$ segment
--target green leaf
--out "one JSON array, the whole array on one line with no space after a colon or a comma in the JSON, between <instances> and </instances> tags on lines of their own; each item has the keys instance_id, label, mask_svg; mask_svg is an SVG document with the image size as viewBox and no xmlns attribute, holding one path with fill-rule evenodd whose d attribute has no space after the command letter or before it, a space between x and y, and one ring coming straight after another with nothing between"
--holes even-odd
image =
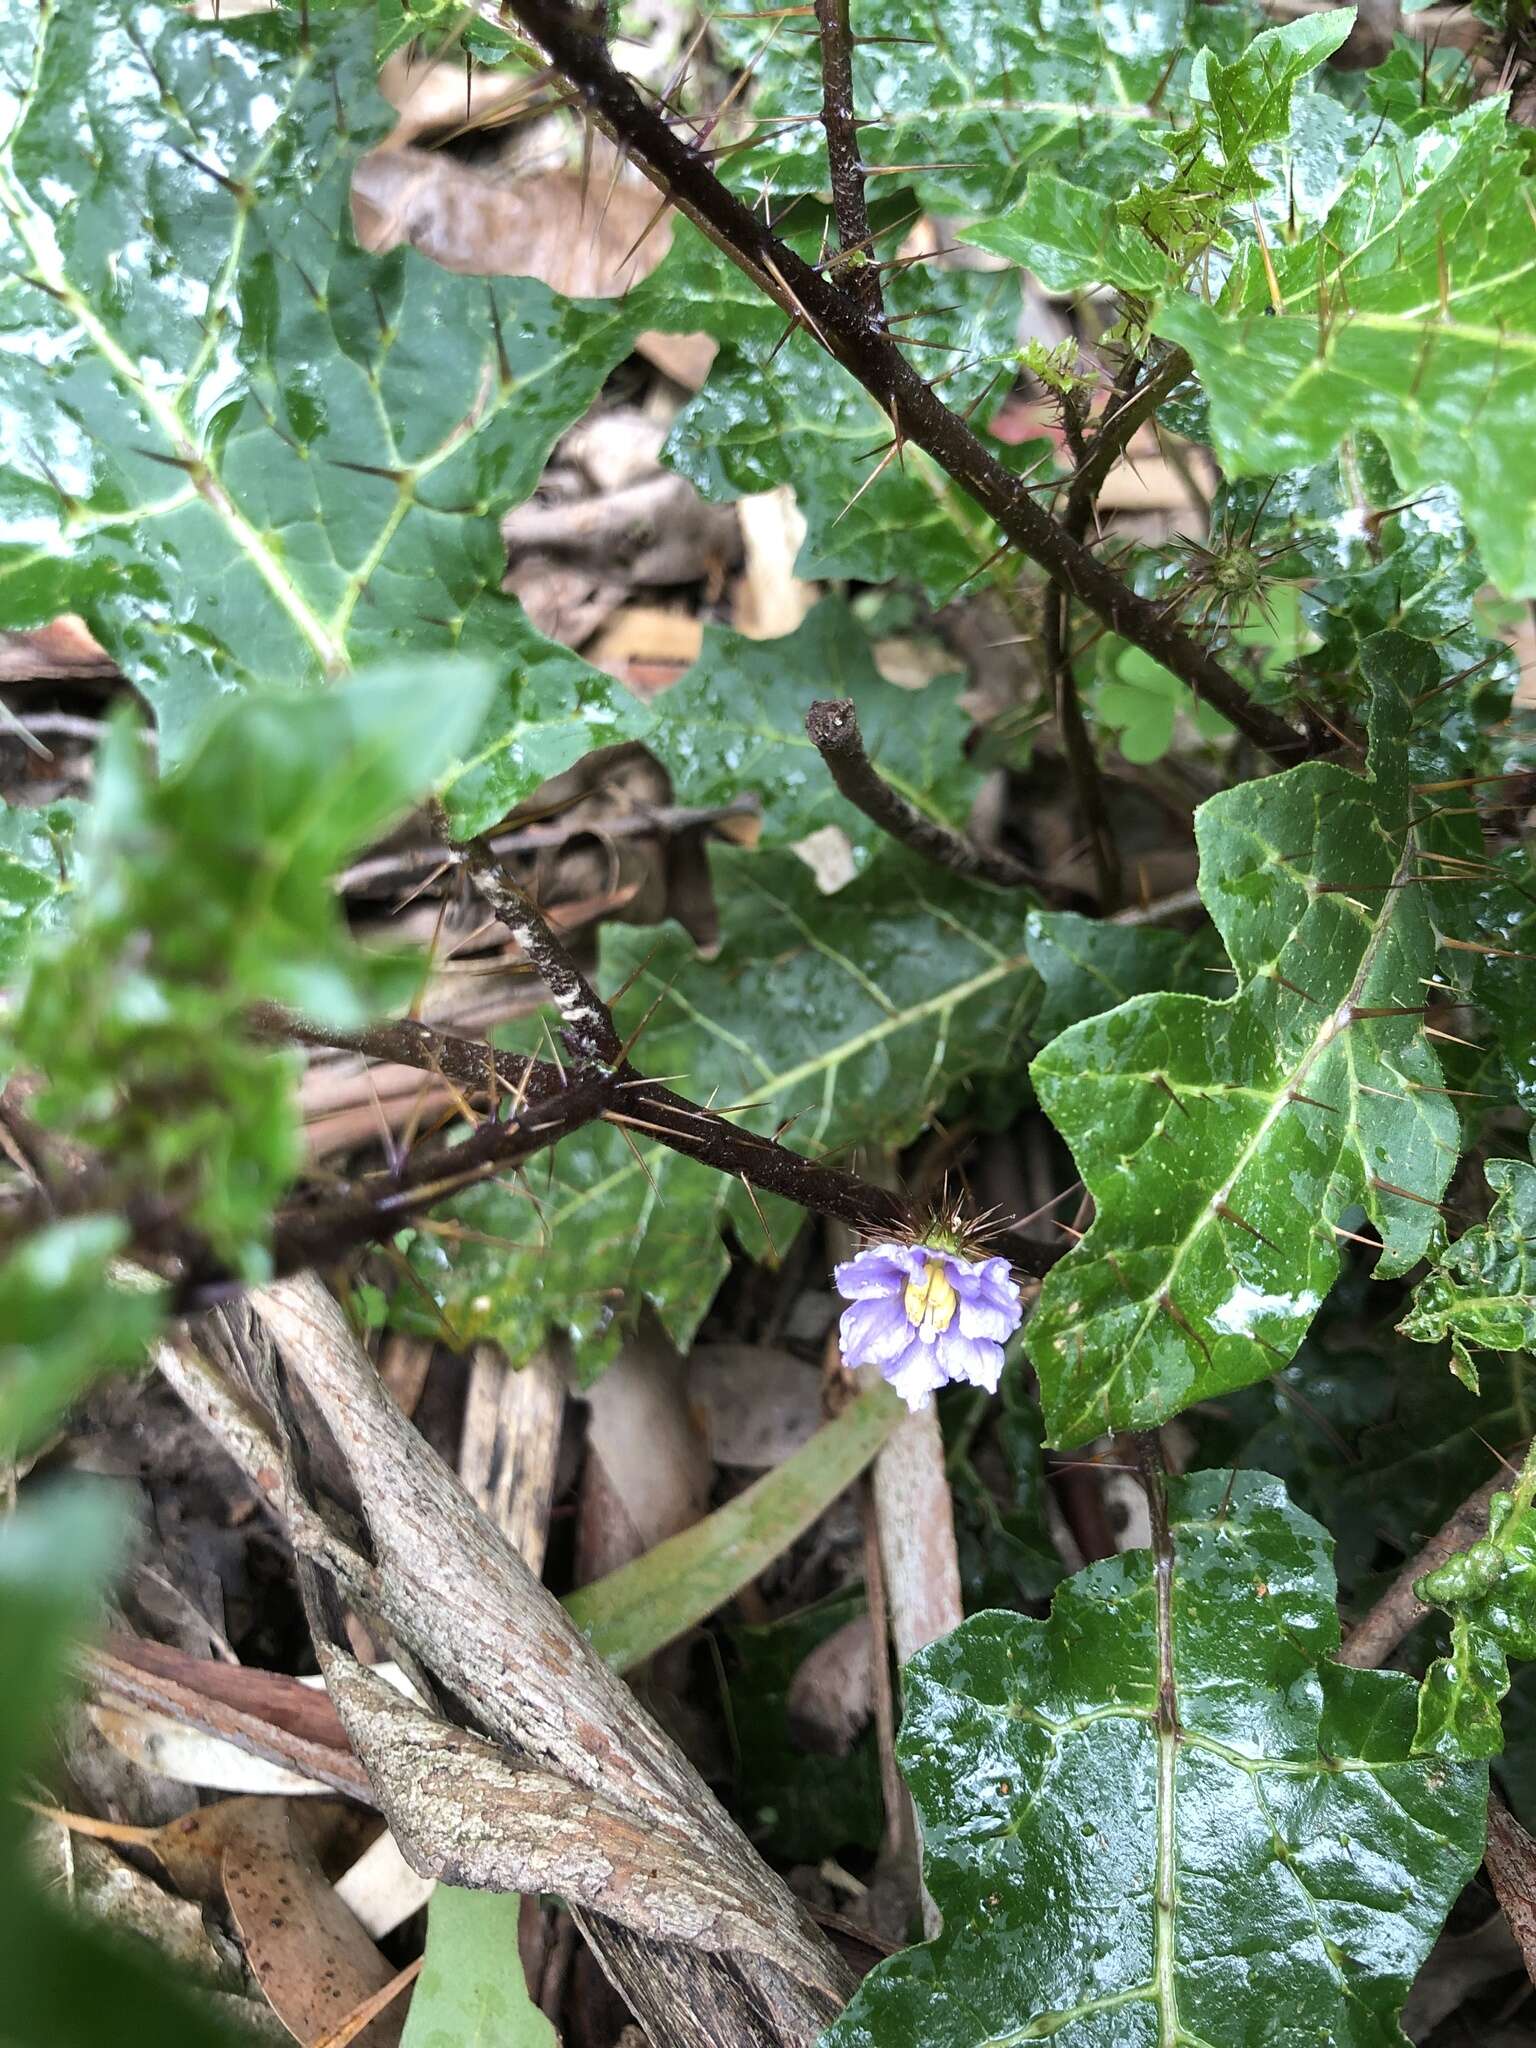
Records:
<instances>
[{"instance_id":1,"label":"green leaf","mask_svg":"<svg viewBox=\"0 0 1536 2048\"><path fill-rule=\"evenodd\" d=\"M1097 1211L1089 1233L1047 1277L1028 1334L1053 1442L1071 1446L1112 1427L1146 1427L1210 1396L1271 1373L1294 1353L1340 1265L1331 1227L1358 1203L1383 1236L1379 1276L1402 1273L1427 1251L1461 1132L1420 1022L1424 981L1436 965L1436 933L1417 881L1421 830L1413 824L1406 744L1418 683L1414 641L1384 633L1366 650L1376 689L1368 775L1317 762L1220 793L1197 812L1202 894L1227 947L1239 986L1226 1002L1179 994L1146 995L1062 1034L1035 1059L1030 1073L1043 1106L1071 1145Z\"/></svg>"},{"instance_id":2,"label":"green leaf","mask_svg":"<svg viewBox=\"0 0 1536 2048\"><path fill-rule=\"evenodd\" d=\"M964 679L941 677L917 692L887 682L874 665L867 639L844 604L830 598L817 605L794 633L772 641L755 640L716 625L706 625L700 659L661 699L649 746L669 769L677 802L700 806L723 804L746 788L761 793L764 846L784 846L829 823L846 833L860 869L888 842L883 833L839 793L804 728L805 714L814 696L848 696L854 702L867 751L883 776L926 815L963 827L980 777L962 753L970 722L957 704Z\"/></svg>"},{"instance_id":3,"label":"green leaf","mask_svg":"<svg viewBox=\"0 0 1536 2048\"><path fill-rule=\"evenodd\" d=\"M1205 28L1188 22L1182 0L1152 0L1138 8L1113 0L1059 7L1044 0L952 0L941 10L918 13L907 0L862 0L854 58L855 112L873 125L860 130L860 152L871 166L918 166L907 175L925 209L990 217L1016 200L1027 173L1054 163L1096 189L1125 182L1154 158L1146 136L1160 124L1151 104L1172 63ZM820 111L820 81L791 25L760 65L752 113L764 124L764 140L731 164L732 177L755 189L766 176L779 191L826 189L825 153L820 130L789 124ZM732 31L732 55L749 62L765 38L762 29Z\"/></svg>"},{"instance_id":4,"label":"green leaf","mask_svg":"<svg viewBox=\"0 0 1536 2048\"><path fill-rule=\"evenodd\" d=\"M1450 1906L1482 1856L1485 1769L1413 1754L1416 1684L1404 1674L1351 1671L1330 1661L1339 1637L1327 1535L1265 1475L1205 1473L1170 1484L1171 1569L1163 1587L1151 1552L1113 1557L1066 1583L1047 1623L998 1612L974 1617L907 1667L900 1757L922 1821L927 1885L943 1915L943 1934L878 1966L824 2039L825 2048L979 2048L1046 2038L1085 2047L1294 2042L1372 2048L1400 2039L1394 2017Z\"/></svg>"},{"instance_id":5,"label":"green leaf","mask_svg":"<svg viewBox=\"0 0 1536 2048\"><path fill-rule=\"evenodd\" d=\"M1191 76L1192 123L1165 133L1162 143L1173 163L1171 178L1143 183L1117 210L1120 221L1138 226L1157 248L1173 254L1183 265L1223 237L1222 222L1229 209L1258 198L1268 180L1254 161L1260 147L1285 141L1291 128L1292 96L1296 85L1346 39L1354 22L1354 9L1344 8L1311 15L1263 31L1230 63L1213 62L1206 51L1197 56Z\"/></svg>"},{"instance_id":6,"label":"green leaf","mask_svg":"<svg viewBox=\"0 0 1536 2048\"><path fill-rule=\"evenodd\" d=\"M905 1413L898 1398L883 1384L866 1391L783 1462L716 1512L658 1545L632 1563L567 1596L564 1606L604 1659L620 1671L629 1670L718 1610L787 1550L864 1469Z\"/></svg>"},{"instance_id":7,"label":"green leaf","mask_svg":"<svg viewBox=\"0 0 1536 2048\"><path fill-rule=\"evenodd\" d=\"M1497 1196L1486 1222L1467 1231L1442 1251L1434 1268L1415 1288L1409 1312L1398 1327L1404 1334L1424 1343L1450 1340L1456 1357L1465 1363L1461 1376L1476 1388L1476 1372L1468 1354L1468 1346L1505 1351L1536 1349L1536 1167L1513 1158L1489 1162L1485 1177Z\"/></svg>"},{"instance_id":8,"label":"green leaf","mask_svg":"<svg viewBox=\"0 0 1536 2048\"><path fill-rule=\"evenodd\" d=\"M81 810L78 803L59 801L40 808L23 808L0 804L0 981L14 975L23 965L34 939L56 929L67 909L69 882L69 849Z\"/></svg>"},{"instance_id":9,"label":"green leaf","mask_svg":"<svg viewBox=\"0 0 1536 2048\"><path fill-rule=\"evenodd\" d=\"M1209 396L1211 428L1222 464L1233 472L1273 473L1319 460L1363 426L1378 433L1409 496L1436 483L1454 484L1494 580L1511 595L1536 594L1536 497L1522 453L1535 421L1529 366L1536 344L1536 268L1524 259L1533 239L1527 152L1496 99L1408 140L1385 138L1365 157L1318 233L1271 249L1280 309L1272 311L1263 277L1251 263L1235 303L1221 311L1190 296L1169 302L1153 322L1157 331L1189 349Z\"/></svg>"},{"instance_id":10,"label":"green leaf","mask_svg":"<svg viewBox=\"0 0 1536 2048\"><path fill-rule=\"evenodd\" d=\"M1536 1399L1536 1364L1522 1354L1494 1354L1485 1362L1477 1394L1434 1367L1371 1306L1369 1277L1357 1268L1345 1272L1295 1358L1278 1373L1189 1417L1201 1465L1263 1469L1279 1475L1296 1504L1326 1522L1336 1544L1336 1568L1348 1614L1360 1616L1471 1492L1487 1480L1497 1453L1519 1452L1529 1436Z\"/></svg>"},{"instance_id":11,"label":"green leaf","mask_svg":"<svg viewBox=\"0 0 1536 2048\"><path fill-rule=\"evenodd\" d=\"M1131 292L1158 292L1173 281L1173 267L1167 256L1142 234L1119 223L1113 198L1101 189L1086 188L1043 170L1031 174L1022 203L1010 212L963 231L959 238L1005 257L1031 271L1051 291L1067 291L1094 283L1112 284Z\"/></svg>"},{"instance_id":12,"label":"green leaf","mask_svg":"<svg viewBox=\"0 0 1536 2048\"><path fill-rule=\"evenodd\" d=\"M52 1224L21 1243L0 1265L0 1460L33 1447L84 1391L108 1370L140 1361L162 1313L161 1291L153 1286L137 1291L108 1284L108 1263L127 1238L126 1226L114 1217L93 1217Z\"/></svg>"},{"instance_id":13,"label":"green leaf","mask_svg":"<svg viewBox=\"0 0 1536 2048\"><path fill-rule=\"evenodd\" d=\"M555 660L500 588L506 562L495 515L531 491L555 436L583 412L631 343L635 324L625 305L573 306L533 281L452 276L406 248L374 260L357 250L349 214L351 166L395 119L374 86L374 25L368 10L283 10L216 25L136 0L2 0L0 24L20 102L0 159L5 307L0 406L30 429L7 446L0 484L0 624L26 627L77 610L155 708L168 759L184 751L199 720L234 688L316 682L406 644L423 653L467 646L497 659L508 689L494 734L509 776L523 720L535 729L522 793L591 744L573 701L611 721L625 695L564 656L549 701L534 701L528 676Z\"/></svg>"},{"instance_id":14,"label":"green leaf","mask_svg":"<svg viewBox=\"0 0 1536 2048\"><path fill-rule=\"evenodd\" d=\"M738 1763L732 1807L759 1849L787 1863L819 1863L825 1858L845 1854L851 1844L871 1852L879 1847L883 1822L878 1746L873 1727L867 1727L846 1755L828 1755L799 1744L788 1713L790 1685L803 1662L823 1641L865 1612L862 1595L856 1590L762 1626L734 1628L726 1636L736 1661L729 1680L730 1714Z\"/></svg>"},{"instance_id":15,"label":"green leaf","mask_svg":"<svg viewBox=\"0 0 1536 2048\"><path fill-rule=\"evenodd\" d=\"M689 1092L722 1108L745 1103L744 1125L767 1134L793 1115L784 1141L811 1155L855 1145L906 1144L949 1089L973 1074L1007 1070L1036 989L1015 897L960 882L893 850L832 898L822 898L809 871L795 856L716 848L710 858L723 918L719 957L702 961L682 933L604 928L601 985L631 984L617 1015L626 1035L653 1009L636 1054L651 1073L685 1076ZM674 1343L687 1346L727 1267L719 1230L728 1220L748 1247L764 1245L752 1202L734 1182L633 1132L638 1160L613 1125L577 1132L533 1176L540 1216L513 1192L492 1186L467 1193L444 1213L498 1241L489 1246L419 1235L411 1256L459 1344L490 1336L516 1361L533 1353L551 1326L571 1332L589 1372L608 1361L643 1299L654 1305ZM781 1250L799 1221L798 1211L769 1200L763 1206ZM644 1089L634 1091L634 1118L645 1123Z\"/></svg>"},{"instance_id":16,"label":"green leaf","mask_svg":"<svg viewBox=\"0 0 1536 2048\"><path fill-rule=\"evenodd\" d=\"M429 1903L427 1937L422 1971L413 1990L401 2048L559 2048L559 2037L529 1992L518 1944L520 1899L517 1895L470 1891L439 1883Z\"/></svg>"},{"instance_id":17,"label":"green leaf","mask_svg":"<svg viewBox=\"0 0 1536 2048\"><path fill-rule=\"evenodd\" d=\"M913 579L937 602L972 576L996 544L991 522L923 451L910 446L879 468L894 442L886 411L811 337L799 332L784 342L784 318L713 245L692 229L679 229L668 263L632 298L653 325L709 330L723 345L702 391L678 418L664 451L665 459L710 499L728 499L791 483L808 530L795 567L806 578ZM1019 306L1018 279L1010 273L942 272L936 281L925 265L887 274L886 300L891 316L922 315L902 320L897 332L916 341L913 357L934 374L946 373L945 400L960 410L993 393L972 423L983 427L1005 388L997 369L1014 358ZM790 237L813 260L821 247L817 232L805 229Z\"/></svg>"},{"instance_id":18,"label":"green leaf","mask_svg":"<svg viewBox=\"0 0 1536 2048\"><path fill-rule=\"evenodd\" d=\"M1179 713L1185 712L1200 739L1211 740L1227 737L1233 729L1220 714L1193 697L1187 685L1138 647L1107 646L1101 679L1094 694L1094 707L1100 724L1113 733L1123 758L1135 764L1160 760L1172 744Z\"/></svg>"},{"instance_id":19,"label":"green leaf","mask_svg":"<svg viewBox=\"0 0 1536 2048\"><path fill-rule=\"evenodd\" d=\"M4 2039L15 2048L97 2048L108 2039L121 2048L248 2048L248 2036L232 2034L168 1975L164 1961L47 1902L36 1892L24 1841L27 1817L19 1802L25 1777L59 1717L75 1642L92 1624L109 1571L120 1553L128 1529L119 1504L105 1488L70 1485L29 1500L0 1521L0 1898L0 1979L5 1985Z\"/></svg>"},{"instance_id":20,"label":"green leaf","mask_svg":"<svg viewBox=\"0 0 1536 2048\"><path fill-rule=\"evenodd\" d=\"M98 754L96 801L78 841L70 922L36 949L11 1036L18 1056L47 1077L36 1114L78 1141L104 1149L140 1199L159 1192L247 1273L258 1273L271 1205L299 1164L290 1059L254 1044L242 1028L248 1006L270 1000L349 1027L414 990L420 963L402 955L367 955L350 943L331 880L343 859L394 821L463 749L481 722L494 678L483 663L421 658L319 692L237 698L210 724L180 770L156 783L136 725L119 717Z\"/></svg>"},{"instance_id":21,"label":"green leaf","mask_svg":"<svg viewBox=\"0 0 1536 2048\"><path fill-rule=\"evenodd\" d=\"M1536 1468L1523 1472L1515 1492L1492 1496L1488 1535L1417 1582L1419 1598L1445 1609L1452 1617L1452 1652L1432 1664L1421 1693L1415 1748L1422 1752L1461 1760L1497 1756L1504 1746L1499 1704L1511 1685L1507 1658L1536 1659L1536 1518L1532 1506Z\"/></svg>"},{"instance_id":22,"label":"green leaf","mask_svg":"<svg viewBox=\"0 0 1536 2048\"><path fill-rule=\"evenodd\" d=\"M1070 1026L1122 1004L1135 995L1158 991L1208 992L1212 979L1205 969L1217 956L1210 934L1203 928L1191 936L1147 926L1118 925L1069 913L1028 912L1025 926L1028 955L1045 988L1032 1033L1044 1045Z\"/></svg>"}]
</instances>

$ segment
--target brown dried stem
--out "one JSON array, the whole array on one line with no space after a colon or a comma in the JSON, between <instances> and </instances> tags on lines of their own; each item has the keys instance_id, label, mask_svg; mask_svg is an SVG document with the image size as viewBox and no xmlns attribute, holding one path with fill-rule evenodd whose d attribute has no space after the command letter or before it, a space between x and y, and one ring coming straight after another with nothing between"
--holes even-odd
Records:
<instances>
[{"instance_id":1,"label":"brown dried stem","mask_svg":"<svg viewBox=\"0 0 1536 2048\"><path fill-rule=\"evenodd\" d=\"M806 715L806 731L841 793L884 831L932 862L962 876L1010 887L1039 884L1039 876L1005 852L980 846L966 836L926 816L882 778L867 756L852 699L814 701Z\"/></svg>"}]
</instances>

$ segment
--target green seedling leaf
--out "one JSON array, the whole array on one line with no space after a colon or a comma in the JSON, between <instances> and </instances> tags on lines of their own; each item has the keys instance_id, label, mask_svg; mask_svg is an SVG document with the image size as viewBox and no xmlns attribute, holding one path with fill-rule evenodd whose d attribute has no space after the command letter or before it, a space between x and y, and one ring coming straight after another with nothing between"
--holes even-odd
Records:
<instances>
[{"instance_id":1,"label":"green seedling leaf","mask_svg":"<svg viewBox=\"0 0 1536 2048\"><path fill-rule=\"evenodd\" d=\"M1488 1536L1420 1580L1415 1589L1420 1598L1446 1610L1452 1618L1451 1655L1437 1659L1426 1676L1420 1699L1415 1748L1421 1752L1459 1759L1479 1759L1499 1754L1504 1744L1499 1704L1510 1687L1509 1658L1536 1659L1536 1523L1531 1502L1536 1490L1536 1467L1522 1473L1515 1491L1492 1496Z\"/></svg>"},{"instance_id":2,"label":"green seedling leaf","mask_svg":"<svg viewBox=\"0 0 1536 2048\"><path fill-rule=\"evenodd\" d=\"M1475 1390L1478 1373L1470 1354L1471 1348L1505 1351L1536 1349L1536 1166L1512 1158L1489 1162L1485 1176L1496 1198L1486 1223L1471 1228L1442 1251L1433 1270L1416 1286L1408 1314L1398 1327L1406 1335L1422 1342L1450 1341L1459 1376Z\"/></svg>"},{"instance_id":3,"label":"green seedling leaf","mask_svg":"<svg viewBox=\"0 0 1536 2048\"><path fill-rule=\"evenodd\" d=\"M1293 91L1300 80L1343 43L1354 23L1353 7L1309 15L1262 32L1230 64L1213 61L1205 50L1196 57L1190 80L1193 119L1188 125L1165 132L1162 142L1173 163L1170 177L1143 183L1117 210L1118 220L1141 230L1151 244L1183 265L1223 238L1223 219L1232 208L1257 200L1268 180L1254 160L1259 148L1285 140L1291 128Z\"/></svg>"},{"instance_id":4,"label":"green seedling leaf","mask_svg":"<svg viewBox=\"0 0 1536 2048\"><path fill-rule=\"evenodd\" d=\"M1112 284L1131 293L1157 293L1174 283L1177 270L1169 257L1137 229L1121 224L1114 199L1105 191L1071 182L1042 169L1031 174L1022 202L1011 211L963 231L960 239L1001 255L1031 271L1049 290L1066 291L1094 283Z\"/></svg>"},{"instance_id":5,"label":"green seedling leaf","mask_svg":"<svg viewBox=\"0 0 1536 2048\"><path fill-rule=\"evenodd\" d=\"M423 659L301 696L246 695L211 722L180 769L157 783L137 725L120 716L98 755L96 800L77 842L69 922L36 947L10 1035L15 1056L47 1077L35 1114L103 1153L141 1199L160 1193L248 1275L260 1273L271 1206L300 1163L289 1057L259 1047L242 1028L248 1006L272 1000L349 1027L413 992L421 966L406 955L366 954L349 941L331 881L342 861L399 817L461 753L482 722L495 677L484 663Z\"/></svg>"},{"instance_id":6,"label":"green seedling leaf","mask_svg":"<svg viewBox=\"0 0 1536 2048\"><path fill-rule=\"evenodd\" d=\"M413 1990L400 2048L559 2048L559 2037L529 1992L517 1939L521 1900L517 1895L470 1891L439 1883L429 1903L427 1937L422 1971Z\"/></svg>"},{"instance_id":7,"label":"green seedling leaf","mask_svg":"<svg viewBox=\"0 0 1536 2048\"><path fill-rule=\"evenodd\" d=\"M1485 1768L1413 1753L1416 1683L1405 1674L1351 1671L1331 1661L1339 1639L1329 1539L1265 1474L1202 1473L1170 1484L1170 1550L1163 1563L1144 1550L1096 1564L1061 1587L1046 1623L1000 1612L975 1616L907 1666L899 1754L921 1820L927 1885L944 1918L940 1937L878 1965L823 2040L827 2048L988 2048L1047 2039L1085 2048L1285 2041L1376 2048L1400 2038L1395 2015L1445 1916L1482 1854Z\"/></svg>"},{"instance_id":8,"label":"green seedling leaf","mask_svg":"<svg viewBox=\"0 0 1536 2048\"><path fill-rule=\"evenodd\" d=\"M1379 1275L1402 1273L1429 1249L1461 1131L1423 1027L1424 983L1437 963L1436 934L1425 899L1406 745L1421 670L1413 642L1388 633L1367 649L1375 691L1369 773L1315 763L1218 794L1196 814L1203 895L1232 960L1238 991L1224 1002L1177 994L1143 996L1059 1036L1030 1068L1042 1104L1070 1143L1097 1211L1089 1233L1048 1276L1027 1334L1055 1444L1074 1445L1113 1427L1148 1427L1194 1402L1272 1373L1294 1353L1340 1266L1333 1228L1358 1203L1383 1237Z\"/></svg>"}]
</instances>

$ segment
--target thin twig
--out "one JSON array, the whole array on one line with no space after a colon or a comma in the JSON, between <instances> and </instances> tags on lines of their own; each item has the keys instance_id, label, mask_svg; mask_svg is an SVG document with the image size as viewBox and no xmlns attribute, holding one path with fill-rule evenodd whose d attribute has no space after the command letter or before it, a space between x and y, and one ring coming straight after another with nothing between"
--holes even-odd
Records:
<instances>
[{"instance_id":1,"label":"thin twig","mask_svg":"<svg viewBox=\"0 0 1536 2048\"><path fill-rule=\"evenodd\" d=\"M881 777L867 756L852 699L814 701L806 715L806 731L841 793L885 832L932 862L962 876L1008 887L1040 886L1040 878L1023 863L1003 851L982 847L961 833L926 816Z\"/></svg>"},{"instance_id":2,"label":"thin twig","mask_svg":"<svg viewBox=\"0 0 1536 2048\"><path fill-rule=\"evenodd\" d=\"M804 327L874 396L904 439L923 449L999 526L1009 542L1038 563L1111 628L1169 668L1276 762L1287 764L1309 753L1312 742L1252 699L1239 681L1162 606L1140 596L1037 503L1028 486L989 451L967 424L935 394L859 297L797 256L750 207L716 178L705 157L640 98L585 15L561 0L475 1L479 12L512 14L579 92L586 109L665 193L796 322Z\"/></svg>"}]
</instances>

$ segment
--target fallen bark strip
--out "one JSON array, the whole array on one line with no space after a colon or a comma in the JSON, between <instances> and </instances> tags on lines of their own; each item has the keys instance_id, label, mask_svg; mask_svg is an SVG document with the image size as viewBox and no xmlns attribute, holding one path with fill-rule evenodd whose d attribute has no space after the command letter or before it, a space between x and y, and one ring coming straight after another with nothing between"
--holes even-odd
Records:
<instances>
[{"instance_id":1,"label":"fallen bark strip","mask_svg":"<svg viewBox=\"0 0 1536 2048\"><path fill-rule=\"evenodd\" d=\"M489 1739L473 1760L483 1768L487 1751L508 1769L563 1783L567 1799L599 1818L621 1817L635 1829L628 1852L617 1827L605 1839L601 1892L607 1913L582 1906L580 1916L596 1954L653 2038L679 2048L809 2048L845 2001L853 1980L806 1912L758 1856L691 1766L573 1626L561 1608L389 1398L334 1301L311 1275L263 1290L253 1302L294 1378L302 1383L350 1468L372 1539L374 1588L380 1617L469 1712ZM699 1871L692 1897L661 1910L649 1890L652 1870L686 1863ZM386 1813L404 1843L412 1829L407 1817L390 1812L390 1787L379 1784ZM335 1701L344 1721L355 1690L342 1684ZM691 1911L696 1934L678 1939L678 1916Z\"/></svg>"}]
</instances>

